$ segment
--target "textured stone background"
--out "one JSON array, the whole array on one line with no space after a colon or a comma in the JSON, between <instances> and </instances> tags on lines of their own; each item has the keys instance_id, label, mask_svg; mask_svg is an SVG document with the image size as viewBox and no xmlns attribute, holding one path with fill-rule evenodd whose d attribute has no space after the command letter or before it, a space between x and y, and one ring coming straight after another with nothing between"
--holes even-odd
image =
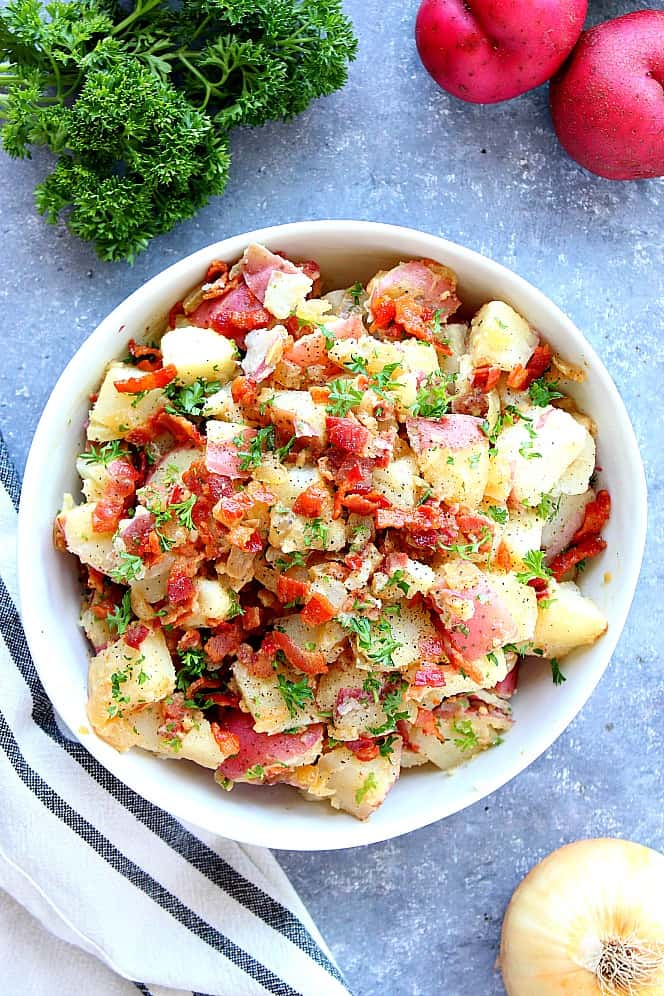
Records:
<instances>
[{"instance_id":1,"label":"textured stone background","mask_svg":"<svg viewBox=\"0 0 664 996\"><path fill-rule=\"evenodd\" d=\"M635 423L650 483L651 527L641 583L628 624L610 668L588 705L551 750L517 779L481 803L434 826L389 843L346 852L279 855L331 945L357 996L494 996L504 991L493 968L503 908L518 880L542 856L564 842L589 835L622 835L660 848L664 847L663 726L664 687L658 636L662 565L662 334L664 330L664 180L615 184L585 174L559 148L549 122L545 87L498 107L472 107L443 94L420 68L412 38L416 0L346 0L362 44L346 90L319 103L295 122L234 134L232 179L226 196L150 247L134 266L102 264L62 229L47 227L35 213L31 191L47 165L40 155L27 164L0 159L0 343L0 426L20 470L40 411L65 362L99 321L121 299L169 263L214 239L265 225L307 218L340 217L378 220L413 226L457 240L511 266L551 296L587 334L609 367ZM592 2L589 21L594 23L633 9L663 5L642 0L637 3Z\"/></svg>"}]
</instances>

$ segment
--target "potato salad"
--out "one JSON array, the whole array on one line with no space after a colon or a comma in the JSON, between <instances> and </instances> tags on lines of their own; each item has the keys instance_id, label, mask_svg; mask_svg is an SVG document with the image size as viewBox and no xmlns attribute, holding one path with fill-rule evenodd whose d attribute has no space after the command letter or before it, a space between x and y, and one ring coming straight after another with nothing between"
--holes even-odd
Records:
<instances>
[{"instance_id":1,"label":"potato salad","mask_svg":"<svg viewBox=\"0 0 664 996\"><path fill-rule=\"evenodd\" d=\"M407 260L350 287L326 292L315 261L294 261L254 243L234 265L212 262L203 281L184 301L167 301L168 325L151 343L128 342L128 355L109 364L92 402L77 469L82 481L82 501L66 495L55 525L55 543L79 559L84 590L81 623L94 651L89 664L89 719L97 735L121 751L137 746L169 759L187 759L212 770L219 787L287 785L364 820L381 805L403 769L426 765L447 770L501 743L512 724L510 701L522 672L538 657L550 660L553 694L564 694L564 656L602 636L607 620L576 583L585 564L607 546L599 534L611 511L608 492L596 489L594 425L565 392L582 371L555 355L537 331L505 301L490 300L465 321L453 271L429 259Z\"/></svg>"}]
</instances>

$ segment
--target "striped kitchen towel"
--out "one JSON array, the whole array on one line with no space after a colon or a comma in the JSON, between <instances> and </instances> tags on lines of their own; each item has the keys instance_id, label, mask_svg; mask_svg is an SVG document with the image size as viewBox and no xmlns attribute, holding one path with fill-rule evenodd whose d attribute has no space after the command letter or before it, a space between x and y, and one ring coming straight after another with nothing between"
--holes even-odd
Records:
<instances>
[{"instance_id":1,"label":"striped kitchen towel","mask_svg":"<svg viewBox=\"0 0 664 996\"><path fill-rule=\"evenodd\" d=\"M108 772L62 727L42 686L29 653L17 608L15 545L19 484L0 436L0 772L0 886L53 934L95 956L146 994L173 991L221 996L251 996L268 993L278 996L348 996L349 992L305 908L269 850L234 843L188 827L136 794ZM101 985L81 979L80 990L101 996ZM56 992L44 983L41 988L10 988L13 993Z\"/></svg>"}]
</instances>

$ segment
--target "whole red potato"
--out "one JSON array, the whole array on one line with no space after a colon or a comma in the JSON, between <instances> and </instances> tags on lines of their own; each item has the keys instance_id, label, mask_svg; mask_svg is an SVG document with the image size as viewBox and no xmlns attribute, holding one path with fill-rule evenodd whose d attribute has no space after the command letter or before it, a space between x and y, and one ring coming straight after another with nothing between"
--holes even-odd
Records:
<instances>
[{"instance_id":1,"label":"whole red potato","mask_svg":"<svg viewBox=\"0 0 664 996\"><path fill-rule=\"evenodd\" d=\"M415 35L419 55L427 71L442 88L459 98L474 103L494 103L515 97L545 82L557 71L572 49L581 32L587 9L587 0L423 0L417 15Z\"/></svg>"},{"instance_id":2,"label":"whole red potato","mask_svg":"<svg viewBox=\"0 0 664 996\"><path fill-rule=\"evenodd\" d=\"M573 159L590 171L608 179L621 180L650 178L664 175L664 10L642 10L602 23L584 33L571 58L551 84L550 103L554 126L560 142Z\"/></svg>"}]
</instances>

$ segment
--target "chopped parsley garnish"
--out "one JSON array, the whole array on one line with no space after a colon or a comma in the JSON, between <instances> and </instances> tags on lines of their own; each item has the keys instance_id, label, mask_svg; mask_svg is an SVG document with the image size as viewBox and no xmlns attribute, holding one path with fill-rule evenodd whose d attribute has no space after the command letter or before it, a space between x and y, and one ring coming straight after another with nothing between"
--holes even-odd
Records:
<instances>
[{"instance_id":1,"label":"chopped parsley garnish","mask_svg":"<svg viewBox=\"0 0 664 996\"><path fill-rule=\"evenodd\" d=\"M454 739L454 743L460 750L465 752L472 750L478 746L478 739L471 722L468 718L467 719L455 720L453 724L453 730L460 736Z\"/></svg>"},{"instance_id":2,"label":"chopped parsley garnish","mask_svg":"<svg viewBox=\"0 0 664 996\"><path fill-rule=\"evenodd\" d=\"M418 500L416 504L420 506L426 503L426 501L430 498L433 493L433 489L431 487L427 487L420 498Z\"/></svg>"},{"instance_id":3,"label":"chopped parsley garnish","mask_svg":"<svg viewBox=\"0 0 664 996\"><path fill-rule=\"evenodd\" d=\"M201 649L193 649L185 651L179 651L181 666L178 671L176 681L176 685L177 689L183 691L198 678L201 677L206 668L207 662L205 652Z\"/></svg>"},{"instance_id":4,"label":"chopped parsley garnish","mask_svg":"<svg viewBox=\"0 0 664 996\"><path fill-rule=\"evenodd\" d=\"M376 393L382 397L387 397L385 391L394 391L400 386L392 380L392 375L400 366L400 362L395 362L384 366L381 370L370 377L370 386Z\"/></svg>"},{"instance_id":5,"label":"chopped parsley garnish","mask_svg":"<svg viewBox=\"0 0 664 996\"><path fill-rule=\"evenodd\" d=\"M500 524L506 524L508 520L508 514L507 509L492 505L487 508L486 511L489 517L494 521Z\"/></svg>"},{"instance_id":6,"label":"chopped parsley garnish","mask_svg":"<svg viewBox=\"0 0 664 996\"><path fill-rule=\"evenodd\" d=\"M362 687L365 692L373 697L374 702L378 704L381 688L382 690L382 681L373 674L370 674L364 681Z\"/></svg>"},{"instance_id":7,"label":"chopped parsley garnish","mask_svg":"<svg viewBox=\"0 0 664 996\"><path fill-rule=\"evenodd\" d=\"M336 379L329 383L329 402L325 410L330 414L337 417L342 417L346 416L350 409L360 404L364 394L359 390L352 386L351 382L340 379Z\"/></svg>"},{"instance_id":8,"label":"chopped parsley garnish","mask_svg":"<svg viewBox=\"0 0 664 996\"><path fill-rule=\"evenodd\" d=\"M106 467L112 460L123 458L128 456L127 450L123 448L123 441L119 440L113 440L97 446L93 445L87 450L79 455L80 459L89 464L100 464Z\"/></svg>"},{"instance_id":9,"label":"chopped parsley garnish","mask_svg":"<svg viewBox=\"0 0 664 996\"><path fill-rule=\"evenodd\" d=\"M139 556L130 554L124 551L119 554L119 558L121 562L119 566L109 572L110 577L118 583L128 583L133 580L137 579L143 568L143 561Z\"/></svg>"},{"instance_id":10,"label":"chopped parsley garnish","mask_svg":"<svg viewBox=\"0 0 664 996\"><path fill-rule=\"evenodd\" d=\"M523 558L524 565L528 569L516 573L517 580L522 583L526 584L532 580L539 579L547 581L551 576L551 571L544 562L545 553L541 550L532 550L527 552Z\"/></svg>"},{"instance_id":11,"label":"chopped parsley garnish","mask_svg":"<svg viewBox=\"0 0 664 996\"><path fill-rule=\"evenodd\" d=\"M226 618L227 622L239 616L244 615L244 610L240 604L239 597L234 591L230 595L230 606Z\"/></svg>"},{"instance_id":12,"label":"chopped parsley garnish","mask_svg":"<svg viewBox=\"0 0 664 996\"><path fill-rule=\"evenodd\" d=\"M323 548L326 546L329 532L329 526L320 518L314 518L307 521L304 527L304 542L307 547L310 547L319 542Z\"/></svg>"},{"instance_id":13,"label":"chopped parsley garnish","mask_svg":"<svg viewBox=\"0 0 664 996\"><path fill-rule=\"evenodd\" d=\"M294 445L297 437L294 434L284 445L275 449L275 453L280 463L286 456L290 451Z\"/></svg>"},{"instance_id":14,"label":"chopped parsley garnish","mask_svg":"<svg viewBox=\"0 0 664 996\"><path fill-rule=\"evenodd\" d=\"M498 664L498 659L495 653L492 651L486 654L487 661L488 661L495 666L499 665Z\"/></svg>"},{"instance_id":15,"label":"chopped parsley garnish","mask_svg":"<svg viewBox=\"0 0 664 996\"><path fill-rule=\"evenodd\" d=\"M297 682L291 681L282 674L277 674L278 687L287 708L290 716L294 717L298 711L304 708L307 702L313 702L314 698L313 692L306 678L304 678Z\"/></svg>"},{"instance_id":16,"label":"chopped parsley garnish","mask_svg":"<svg viewBox=\"0 0 664 996\"><path fill-rule=\"evenodd\" d=\"M385 757L390 756L393 752L393 744L396 740L396 736L392 735L388 735L380 745L379 750L380 756Z\"/></svg>"},{"instance_id":17,"label":"chopped parsley garnish","mask_svg":"<svg viewBox=\"0 0 664 996\"><path fill-rule=\"evenodd\" d=\"M358 646L362 649L366 650L371 648L372 637L371 634L371 625L369 619L363 616L349 616L342 618L342 623L343 627L356 634L358 641Z\"/></svg>"},{"instance_id":18,"label":"chopped parsley garnish","mask_svg":"<svg viewBox=\"0 0 664 996\"><path fill-rule=\"evenodd\" d=\"M358 374L367 374L368 370L368 360L361 356L352 354L351 355L350 361L345 362L344 365L349 371Z\"/></svg>"},{"instance_id":19,"label":"chopped parsley garnish","mask_svg":"<svg viewBox=\"0 0 664 996\"><path fill-rule=\"evenodd\" d=\"M428 374L425 384L418 390L415 402L411 409L413 415L422 417L439 418L447 413L450 401L449 387L456 381L456 374L448 375L437 373Z\"/></svg>"},{"instance_id":20,"label":"chopped parsley garnish","mask_svg":"<svg viewBox=\"0 0 664 996\"><path fill-rule=\"evenodd\" d=\"M175 512L179 522L184 527L191 530L195 528L192 518L192 511L197 499L196 495L192 495L187 499L177 503L173 503L168 507Z\"/></svg>"},{"instance_id":21,"label":"chopped parsley garnish","mask_svg":"<svg viewBox=\"0 0 664 996\"><path fill-rule=\"evenodd\" d=\"M361 786L357 790L355 794L355 800L357 805L360 805L363 801L365 797L371 790L375 790L377 788L377 784L374 772L370 772L364 780Z\"/></svg>"},{"instance_id":22,"label":"chopped parsley garnish","mask_svg":"<svg viewBox=\"0 0 664 996\"><path fill-rule=\"evenodd\" d=\"M269 450L274 450L275 442L275 429L273 425L259 429L254 437L250 440L247 451L240 448L246 445L243 435L238 435L232 440L238 449L238 454L240 458L239 465L241 470L246 471L258 467L263 456L264 451Z\"/></svg>"},{"instance_id":23,"label":"chopped parsley garnish","mask_svg":"<svg viewBox=\"0 0 664 996\"><path fill-rule=\"evenodd\" d=\"M375 631L372 633L371 650L366 651L366 657L382 670L395 667L392 656L394 652L402 647L402 644L395 640L393 634L390 624L387 620L382 620L377 624L377 628L381 635L377 635Z\"/></svg>"},{"instance_id":24,"label":"chopped parsley garnish","mask_svg":"<svg viewBox=\"0 0 664 996\"><path fill-rule=\"evenodd\" d=\"M163 389L170 401L165 408L166 412L178 415L201 416L206 402L207 398L220 390L222 386L219 381L207 381L202 378L198 378L190 385L183 385L174 380Z\"/></svg>"},{"instance_id":25,"label":"chopped parsley garnish","mask_svg":"<svg viewBox=\"0 0 664 996\"><path fill-rule=\"evenodd\" d=\"M389 586L395 586L402 590L407 596L410 590L410 584L405 579L405 571L402 569L396 569L388 579L387 584Z\"/></svg>"},{"instance_id":26,"label":"chopped parsley garnish","mask_svg":"<svg viewBox=\"0 0 664 996\"><path fill-rule=\"evenodd\" d=\"M263 780L265 776L265 771L262 765L257 764L246 770L245 775L246 779L251 780Z\"/></svg>"},{"instance_id":27,"label":"chopped parsley garnish","mask_svg":"<svg viewBox=\"0 0 664 996\"><path fill-rule=\"evenodd\" d=\"M352 298L355 306L359 306L362 293L364 289L362 284L358 280L353 286L348 289L348 292Z\"/></svg>"},{"instance_id":28,"label":"chopped parsley garnish","mask_svg":"<svg viewBox=\"0 0 664 996\"><path fill-rule=\"evenodd\" d=\"M119 636L123 635L127 631L131 618L131 593L128 591L123 594L122 600L120 605L115 607L114 611L106 615L106 621L110 629L114 629Z\"/></svg>"},{"instance_id":29,"label":"chopped parsley garnish","mask_svg":"<svg viewBox=\"0 0 664 996\"><path fill-rule=\"evenodd\" d=\"M403 695L408 686L407 683L402 681L398 686L394 688L385 695L382 703L383 709L386 715L386 722L379 727L373 728L369 728L369 733L373 736L382 736L383 734L392 732L400 720L405 720L409 718L409 711L402 709L403 703Z\"/></svg>"},{"instance_id":30,"label":"chopped parsley garnish","mask_svg":"<svg viewBox=\"0 0 664 996\"><path fill-rule=\"evenodd\" d=\"M533 381L528 388L529 396L534 405L541 407L549 405L552 400L564 397L562 393L555 388L558 386L558 381L547 382L541 377Z\"/></svg>"},{"instance_id":31,"label":"chopped parsley garnish","mask_svg":"<svg viewBox=\"0 0 664 996\"><path fill-rule=\"evenodd\" d=\"M566 678L560 669L557 659L553 657L550 662L553 684L559 686L566 681Z\"/></svg>"},{"instance_id":32,"label":"chopped parsley garnish","mask_svg":"<svg viewBox=\"0 0 664 996\"><path fill-rule=\"evenodd\" d=\"M524 504L526 507L533 508L539 517L547 521L554 519L558 512L561 500L561 496L555 497L550 493L542 493L540 501L537 505L531 506Z\"/></svg>"},{"instance_id":33,"label":"chopped parsley garnish","mask_svg":"<svg viewBox=\"0 0 664 996\"><path fill-rule=\"evenodd\" d=\"M249 441L247 449L243 448L247 445L242 433L231 440L238 450L240 469L244 471L258 467L265 452L272 451L280 461L289 453L296 440L295 435L282 447L276 447L275 428L273 424L257 430L256 435Z\"/></svg>"},{"instance_id":34,"label":"chopped parsley garnish","mask_svg":"<svg viewBox=\"0 0 664 996\"><path fill-rule=\"evenodd\" d=\"M295 551L284 555L275 561L275 565L276 567L285 571L294 566L305 566L306 562L306 555L305 555L299 551Z\"/></svg>"}]
</instances>

